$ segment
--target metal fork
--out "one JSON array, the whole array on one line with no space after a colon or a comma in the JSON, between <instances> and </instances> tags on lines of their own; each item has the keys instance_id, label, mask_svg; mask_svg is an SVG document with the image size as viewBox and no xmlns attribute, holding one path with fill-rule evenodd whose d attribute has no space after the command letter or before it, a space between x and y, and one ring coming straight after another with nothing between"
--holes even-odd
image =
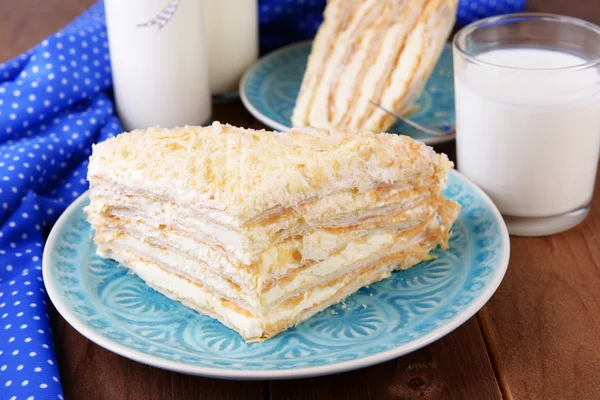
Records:
<instances>
[{"instance_id":1,"label":"metal fork","mask_svg":"<svg viewBox=\"0 0 600 400\"><path fill-rule=\"evenodd\" d=\"M388 109L380 104L373 101L369 99L369 103L374 106L389 114L411 126L423 132L427 133L431 135L439 136L443 136L450 135L455 133L455 128L453 127L445 131L441 131L429 128L421 125L393 111Z\"/></svg>"}]
</instances>

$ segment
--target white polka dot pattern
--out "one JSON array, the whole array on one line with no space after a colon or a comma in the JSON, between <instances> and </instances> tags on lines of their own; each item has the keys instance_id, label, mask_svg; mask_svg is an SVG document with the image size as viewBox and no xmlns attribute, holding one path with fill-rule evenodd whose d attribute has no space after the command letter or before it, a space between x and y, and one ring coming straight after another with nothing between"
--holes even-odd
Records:
<instances>
[{"instance_id":1,"label":"white polka dot pattern","mask_svg":"<svg viewBox=\"0 0 600 400\"><path fill-rule=\"evenodd\" d=\"M110 65L102 4L97 4L64 29L50 36L34 48L0 66L0 399L63 399L47 310L47 298L42 281L41 264L44 237L64 208L87 189L87 161L92 144L121 132L122 128L115 115L112 101L104 91L111 86Z\"/></svg>"}]
</instances>

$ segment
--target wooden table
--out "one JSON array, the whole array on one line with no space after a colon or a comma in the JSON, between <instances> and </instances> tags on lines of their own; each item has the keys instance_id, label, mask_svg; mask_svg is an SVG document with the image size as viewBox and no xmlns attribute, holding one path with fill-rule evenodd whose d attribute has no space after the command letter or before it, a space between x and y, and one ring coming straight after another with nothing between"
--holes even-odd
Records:
<instances>
[{"instance_id":1,"label":"wooden table","mask_svg":"<svg viewBox=\"0 0 600 400\"><path fill-rule=\"evenodd\" d=\"M311 379L265 382L235 382L188 376L149 367L118 356L90 342L74 330L55 311L52 316L58 360L66 399L278 399L499 399L599 399L600 392L600 183L596 190L592 213L584 223L569 232L544 238L511 238L512 253L508 272L498 291L481 311L454 332L421 350L387 363L348 373ZM93 0L1 0L0 5L0 62L25 50L62 26L90 5ZM529 10L573 15L600 24L600 5L597 0L529 0ZM221 121L248 127L263 127L238 103L216 106L215 118ZM453 155L455 147L452 143L435 149Z\"/></svg>"}]
</instances>

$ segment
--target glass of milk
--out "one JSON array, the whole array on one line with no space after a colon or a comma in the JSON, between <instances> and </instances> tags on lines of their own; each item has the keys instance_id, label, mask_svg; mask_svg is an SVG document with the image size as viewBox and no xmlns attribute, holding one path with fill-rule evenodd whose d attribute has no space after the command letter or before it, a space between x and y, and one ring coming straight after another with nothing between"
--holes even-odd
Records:
<instances>
[{"instance_id":1,"label":"glass of milk","mask_svg":"<svg viewBox=\"0 0 600 400\"><path fill-rule=\"evenodd\" d=\"M456 98L457 168L483 189L492 199L502 213L511 234L525 236L540 236L564 231L580 223L588 214L593 193L600 147L600 27L579 19L549 14L523 13L485 19L468 26L457 33L453 42Z\"/></svg>"}]
</instances>

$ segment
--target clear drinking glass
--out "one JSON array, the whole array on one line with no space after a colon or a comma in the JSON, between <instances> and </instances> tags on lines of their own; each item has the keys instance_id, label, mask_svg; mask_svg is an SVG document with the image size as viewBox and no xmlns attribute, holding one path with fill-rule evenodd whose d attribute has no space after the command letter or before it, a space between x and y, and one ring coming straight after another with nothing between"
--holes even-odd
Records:
<instances>
[{"instance_id":1,"label":"clear drinking glass","mask_svg":"<svg viewBox=\"0 0 600 400\"><path fill-rule=\"evenodd\" d=\"M511 235L538 236L560 232L579 224L588 214L593 193L600 147L600 27L579 19L549 14L522 13L484 19L466 27L456 34L453 44L456 101L457 163L458 170L479 185L491 197L504 217Z\"/></svg>"}]
</instances>

